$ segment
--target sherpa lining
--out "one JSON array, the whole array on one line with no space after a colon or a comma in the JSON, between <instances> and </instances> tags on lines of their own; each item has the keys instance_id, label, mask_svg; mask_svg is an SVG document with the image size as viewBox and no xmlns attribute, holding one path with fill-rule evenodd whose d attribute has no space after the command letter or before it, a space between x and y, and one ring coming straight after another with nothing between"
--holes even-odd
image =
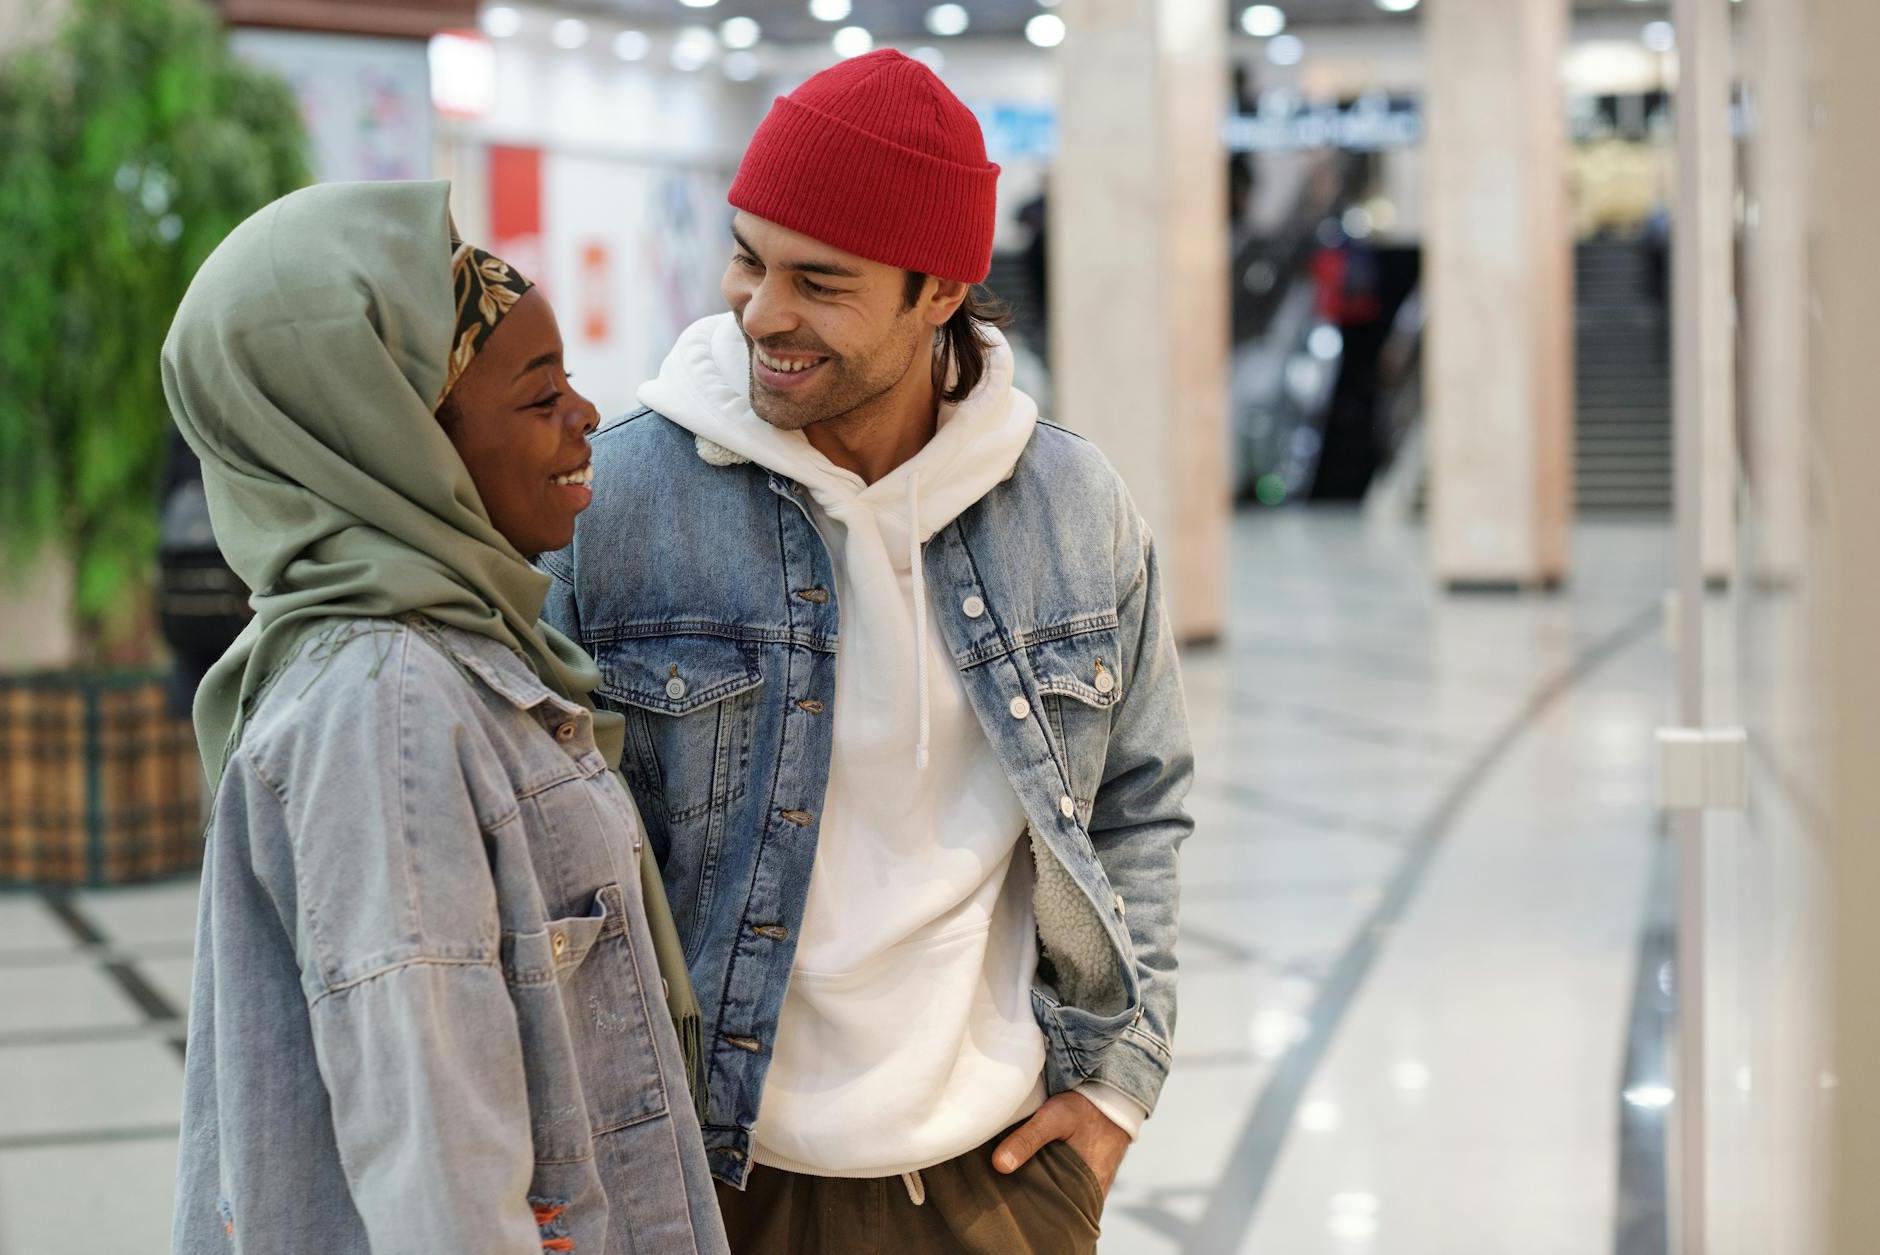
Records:
<instances>
[{"instance_id":1,"label":"sherpa lining","mask_svg":"<svg viewBox=\"0 0 1880 1255\"><path fill-rule=\"evenodd\" d=\"M1033 892L1034 914L1040 944L1055 970L1059 1001L1100 1016L1119 1015L1124 1009L1124 988L1121 969L1101 919L1068 871L1035 832L1027 832L1036 870Z\"/></svg>"}]
</instances>

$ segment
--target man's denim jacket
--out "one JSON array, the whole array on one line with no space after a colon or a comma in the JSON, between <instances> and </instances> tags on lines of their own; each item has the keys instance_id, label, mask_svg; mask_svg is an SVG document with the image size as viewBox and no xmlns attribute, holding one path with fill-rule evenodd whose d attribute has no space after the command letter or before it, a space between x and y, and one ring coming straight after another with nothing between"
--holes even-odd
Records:
<instances>
[{"instance_id":1,"label":"man's denim jacket","mask_svg":"<svg viewBox=\"0 0 1880 1255\"><path fill-rule=\"evenodd\" d=\"M797 484L702 441L662 416L645 410L595 435L596 496L570 547L541 560L554 581L543 617L592 651L604 678L597 697L628 717L624 773L656 848L703 1012L709 1102L703 1130L714 1175L741 1186L808 891L832 753L831 719L837 702L867 697L834 691L840 620L832 563ZM1194 768L1183 695L1151 539L1117 475L1093 445L1062 429L1041 424L1010 477L928 542L924 568L936 616L974 709L1024 806L1038 873L1034 898L1042 956L1032 1004L1048 1044L1046 1087L1054 1093L1101 1080L1152 1109L1167 1073L1175 1017L1177 848L1193 826L1182 805ZM1015 720L1010 710L1020 696L1045 717Z\"/></svg>"}]
</instances>

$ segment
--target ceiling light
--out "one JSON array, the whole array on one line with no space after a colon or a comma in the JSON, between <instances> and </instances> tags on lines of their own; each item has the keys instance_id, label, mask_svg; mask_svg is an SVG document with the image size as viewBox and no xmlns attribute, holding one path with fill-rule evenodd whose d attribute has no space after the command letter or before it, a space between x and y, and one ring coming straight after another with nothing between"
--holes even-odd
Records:
<instances>
[{"instance_id":1,"label":"ceiling light","mask_svg":"<svg viewBox=\"0 0 1880 1255\"><path fill-rule=\"evenodd\" d=\"M1655 21L1646 25L1641 32L1641 40L1646 48L1654 52L1667 53L1673 50L1676 45L1675 27L1668 21Z\"/></svg>"},{"instance_id":2,"label":"ceiling light","mask_svg":"<svg viewBox=\"0 0 1880 1255\"><path fill-rule=\"evenodd\" d=\"M948 37L960 35L969 27L970 19L966 9L955 2L938 5L928 10L925 21L928 30L937 36Z\"/></svg>"},{"instance_id":3,"label":"ceiling light","mask_svg":"<svg viewBox=\"0 0 1880 1255\"><path fill-rule=\"evenodd\" d=\"M708 28L694 26L684 28L679 32L672 49L671 60L673 67L684 72L696 71L711 61L717 50L717 40Z\"/></svg>"},{"instance_id":4,"label":"ceiling light","mask_svg":"<svg viewBox=\"0 0 1880 1255\"><path fill-rule=\"evenodd\" d=\"M1270 4L1255 4L1242 14L1241 24L1246 33L1257 38L1268 38L1278 35L1285 29L1287 20L1283 10Z\"/></svg>"},{"instance_id":5,"label":"ceiling light","mask_svg":"<svg viewBox=\"0 0 1880 1255\"><path fill-rule=\"evenodd\" d=\"M943 70L945 62L944 54L937 48L930 46L922 46L915 48L911 54L913 59L921 63L934 72L939 73Z\"/></svg>"},{"instance_id":6,"label":"ceiling light","mask_svg":"<svg viewBox=\"0 0 1880 1255\"><path fill-rule=\"evenodd\" d=\"M1377 7L1384 11L1394 13L1402 13L1411 11L1418 7L1420 0L1375 0Z\"/></svg>"},{"instance_id":7,"label":"ceiling light","mask_svg":"<svg viewBox=\"0 0 1880 1255\"><path fill-rule=\"evenodd\" d=\"M875 41L869 31L860 26L847 26L837 31L832 40L832 46L837 54L845 58L851 58L865 54L873 49Z\"/></svg>"},{"instance_id":8,"label":"ceiling light","mask_svg":"<svg viewBox=\"0 0 1880 1255\"><path fill-rule=\"evenodd\" d=\"M1304 58L1304 45L1302 40L1290 34L1283 34L1270 40L1266 49L1268 60L1274 65L1284 67L1298 65Z\"/></svg>"},{"instance_id":9,"label":"ceiling light","mask_svg":"<svg viewBox=\"0 0 1880 1255\"><path fill-rule=\"evenodd\" d=\"M615 55L623 61L636 62L645 58L650 50L650 39L642 32L635 30L625 30L616 35L612 45Z\"/></svg>"},{"instance_id":10,"label":"ceiling light","mask_svg":"<svg viewBox=\"0 0 1880 1255\"><path fill-rule=\"evenodd\" d=\"M484 32L494 38L506 38L514 35L520 31L522 24L521 14L515 8L504 6L496 6L486 10L482 17L481 26Z\"/></svg>"},{"instance_id":11,"label":"ceiling light","mask_svg":"<svg viewBox=\"0 0 1880 1255\"><path fill-rule=\"evenodd\" d=\"M719 36L725 47L733 49L748 49L756 45L761 37L761 26L750 17L740 16L726 20L719 28Z\"/></svg>"},{"instance_id":12,"label":"ceiling light","mask_svg":"<svg viewBox=\"0 0 1880 1255\"><path fill-rule=\"evenodd\" d=\"M838 22L846 20L852 12L852 0L810 0L809 11L814 18L827 22Z\"/></svg>"},{"instance_id":13,"label":"ceiling light","mask_svg":"<svg viewBox=\"0 0 1880 1255\"><path fill-rule=\"evenodd\" d=\"M479 116L488 112L494 102L495 54L490 41L472 34L443 32L431 38L427 50L433 104L440 112L456 116Z\"/></svg>"},{"instance_id":14,"label":"ceiling light","mask_svg":"<svg viewBox=\"0 0 1880 1255\"><path fill-rule=\"evenodd\" d=\"M1043 48L1055 48L1064 41L1066 34L1066 26L1064 20L1054 14L1045 13L1035 16L1028 21L1025 29L1026 37L1033 45Z\"/></svg>"},{"instance_id":15,"label":"ceiling light","mask_svg":"<svg viewBox=\"0 0 1880 1255\"><path fill-rule=\"evenodd\" d=\"M753 52L740 50L729 53L724 59L723 68L726 77L737 82L749 82L757 77L761 69L760 58Z\"/></svg>"},{"instance_id":16,"label":"ceiling light","mask_svg":"<svg viewBox=\"0 0 1880 1255\"><path fill-rule=\"evenodd\" d=\"M589 30L587 23L577 18L567 18L555 22L551 31L552 42L559 48L572 51L581 48L588 42Z\"/></svg>"},{"instance_id":17,"label":"ceiling light","mask_svg":"<svg viewBox=\"0 0 1880 1255\"><path fill-rule=\"evenodd\" d=\"M718 0L680 0L685 7L700 9L714 7L718 2Z\"/></svg>"}]
</instances>

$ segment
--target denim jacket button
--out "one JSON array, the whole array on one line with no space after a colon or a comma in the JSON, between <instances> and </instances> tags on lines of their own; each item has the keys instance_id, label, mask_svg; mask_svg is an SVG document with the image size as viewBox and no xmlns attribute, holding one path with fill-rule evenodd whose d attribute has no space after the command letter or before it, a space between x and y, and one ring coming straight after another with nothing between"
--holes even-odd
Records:
<instances>
[{"instance_id":1,"label":"denim jacket button","mask_svg":"<svg viewBox=\"0 0 1880 1255\"><path fill-rule=\"evenodd\" d=\"M1115 689L1115 681L1110 672L1099 663L1094 685L1097 692L1106 695Z\"/></svg>"},{"instance_id":2,"label":"denim jacket button","mask_svg":"<svg viewBox=\"0 0 1880 1255\"><path fill-rule=\"evenodd\" d=\"M970 619L977 619L983 616L986 610L984 600L975 595L967 597L962 605L962 612Z\"/></svg>"},{"instance_id":3,"label":"denim jacket button","mask_svg":"<svg viewBox=\"0 0 1880 1255\"><path fill-rule=\"evenodd\" d=\"M676 676L668 680L665 689L666 694L670 700L681 700L686 694L688 689L684 680Z\"/></svg>"},{"instance_id":4,"label":"denim jacket button","mask_svg":"<svg viewBox=\"0 0 1880 1255\"><path fill-rule=\"evenodd\" d=\"M1072 818L1075 814L1075 802L1069 795L1065 795L1060 799L1059 807L1061 814L1066 818Z\"/></svg>"},{"instance_id":5,"label":"denim jacket button","mask_svg":"<svg viewBox=\"0 0 1880 1255\"><path fill-rule=\"evenodd\" d=\"M1025 697L1019 696L1012 700L1009 708L1011 716L1016 720L1023 720L1029 717L1031 710L1031 705Z\"/></svg>"}]
</instances>

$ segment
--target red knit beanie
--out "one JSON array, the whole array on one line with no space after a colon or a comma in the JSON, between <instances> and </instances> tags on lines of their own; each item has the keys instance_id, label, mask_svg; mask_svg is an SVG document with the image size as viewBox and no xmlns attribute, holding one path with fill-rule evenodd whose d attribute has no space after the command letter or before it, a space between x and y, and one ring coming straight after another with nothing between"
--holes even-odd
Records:
<instances>
[{"instance_id":1,"label":"red knit beanie","mask_svg":"<svg viewBox=\"0 0 1880 1255\"><path fill-rule=\"evenodd\" d=\"M812 77L789 96L778 98L748 147L728 196L734 207L847 252L888 265L967 283L983 282L989 273L995 220L998 167L987 161L982 133L975 117L927 67L893 50L881 50L843 62Z\"/></svg>"}]
</instances>

